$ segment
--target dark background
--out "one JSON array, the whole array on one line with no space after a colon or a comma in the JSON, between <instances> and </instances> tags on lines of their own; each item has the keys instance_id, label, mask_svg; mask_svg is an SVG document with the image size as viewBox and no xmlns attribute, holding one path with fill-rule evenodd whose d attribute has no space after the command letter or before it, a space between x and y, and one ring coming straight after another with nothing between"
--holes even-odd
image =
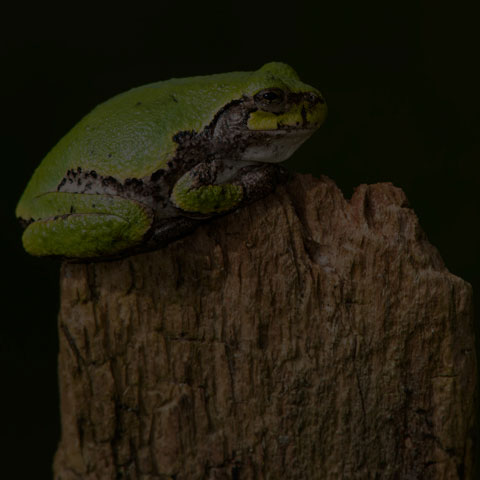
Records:
<instances>
[{"instance_id":1,"label":"dark background","mask_svg":"<svg viewBox=\"0 0 480 480\"><path fill-rule=\"evenodd\" d=\"M475 293L480 286L478 203L480 139L477 15L459 3L447 6L423 1L378 4L351 0L344 2L289 3L231 2L183 2L153 11L140 3L106 12L71 4L67 10L46 11L43 2L36 7L24 5L17 11L3 11L1 41L2 185L3 299L4 304L0 334L0 353L2 400L2 471L15 471L15 478L51 479L51 462L59 437L58 400L56 371L58 290L58 262L32 258L21 250L21 231L14 217L15 205L34 169L51 147L84 115L100 102L131 87L173 77L256 69L268 61L279 60L291 64L305 81L321 89L327 100L330 114L324 127L286 163L294 171L328 175L335 180L348 198L358 184L390 181L405 191L431 242L438 247L450 271L472 283Z\"/></svg>"}]
</instances>

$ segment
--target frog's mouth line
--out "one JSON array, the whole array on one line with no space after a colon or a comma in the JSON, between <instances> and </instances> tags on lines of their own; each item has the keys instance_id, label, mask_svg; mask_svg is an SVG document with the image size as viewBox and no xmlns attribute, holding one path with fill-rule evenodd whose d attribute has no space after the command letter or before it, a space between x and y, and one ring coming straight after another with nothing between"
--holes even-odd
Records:
<instances>
[{"instance_id":1,"label":"frog's mouth line","mask_svg":"<svg viewBox=\"0 0 480 480\"><path fill-rule=\"evenodd\" d=\"M302 125L301 127L292 126L288 126L275 129L248 129L248 133L251 134L259 133L264 134L270 134L273 136L283 134L290 134L293 136L297 135L301 136L303 134L310 134L317 130L319 126L313 125L315 126L307 127Z\"/></svg>"}]
</instances>

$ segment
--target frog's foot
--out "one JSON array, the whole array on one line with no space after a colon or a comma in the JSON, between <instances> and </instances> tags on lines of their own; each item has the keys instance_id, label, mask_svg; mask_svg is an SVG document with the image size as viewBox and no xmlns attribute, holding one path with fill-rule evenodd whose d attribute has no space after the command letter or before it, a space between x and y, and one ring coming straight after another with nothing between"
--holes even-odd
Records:
<instances>
[{"instance_id":1,"label":"frog's foot","mask_svg":"<svg viewBox=\"0 0 480 480\"><path fill-rule=\"evenodd\" d=\"M289 172L281 166L269 164L258 164L243 168L232 183L242 186L244 194L241 204L248 204L265 197L269 194L274 191L277 185L286 181L290 176Z\"/></svg>"},{"instance_id":2,"label":"frog's foot","mask_svg":"<svg viewBox=\"0 0 480 480\"><path fill-rule=\"evenodd\" d=\"M29 224L24 233L22 239L26 251L33 255L42 256L58 256L74 258L85 258L113 255L140 243L152 224L153 218L152 212L145 206L135 201L113 196L64 193L55 192L40 196L35 199L35 209L38 213L39 219Z\"/></svg>"}]
</instances>

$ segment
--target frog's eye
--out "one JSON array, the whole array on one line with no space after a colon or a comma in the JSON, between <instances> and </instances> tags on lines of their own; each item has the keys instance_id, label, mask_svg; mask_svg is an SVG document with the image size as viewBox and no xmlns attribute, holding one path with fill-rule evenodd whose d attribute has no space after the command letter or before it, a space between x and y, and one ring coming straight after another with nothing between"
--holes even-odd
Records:
<instances>
[{"instance_id":1,"label":"frog's eye","mask_svg":"<svg viewBox=\"0 0 480 480\"><path fill-rule=\"evenodd\" d=\"M282 95L279 94L279 93L272 91L267 91L262 94L262 99L267 101L271 103L275 102L277 103L282 100Z\"/></svg>"},{"instance_id":2,"label":"frog's eye","mask_svg":"<svg viewBox=\"0 0 480 480\"><path fill-rule=\"evenodd\" d=\"M286 96L284 92L280 89L276 88L266 89L259 92L254 96L254 100L256 104L260 109L273 112L277 112L282 110L284 106Z\"/></svg>"}]
</instances>

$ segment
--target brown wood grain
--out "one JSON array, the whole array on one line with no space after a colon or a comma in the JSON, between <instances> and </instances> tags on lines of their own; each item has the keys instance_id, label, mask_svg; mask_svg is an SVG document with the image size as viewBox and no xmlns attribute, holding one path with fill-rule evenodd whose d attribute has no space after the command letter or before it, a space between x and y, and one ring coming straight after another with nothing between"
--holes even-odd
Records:
<instances>
[{"instance_id":1,"label":"brown wood grain","mask_svg":"<svg viewBox=\"0 0 480 480\"><path fill-rule=\"evenodd\" d=\"M54 462L56 480L92 479L458 479L471 478L476 376L471 286L447 271L437 250L428 241L402 191L390 184L360 185L348 201L330 179L299 175L267 198L199 227L193 234L158 251L109 262L90 264L63 263L61 275L60 345L59 368L61 395L62 437Z\"/></svg>"}]
</instances>

